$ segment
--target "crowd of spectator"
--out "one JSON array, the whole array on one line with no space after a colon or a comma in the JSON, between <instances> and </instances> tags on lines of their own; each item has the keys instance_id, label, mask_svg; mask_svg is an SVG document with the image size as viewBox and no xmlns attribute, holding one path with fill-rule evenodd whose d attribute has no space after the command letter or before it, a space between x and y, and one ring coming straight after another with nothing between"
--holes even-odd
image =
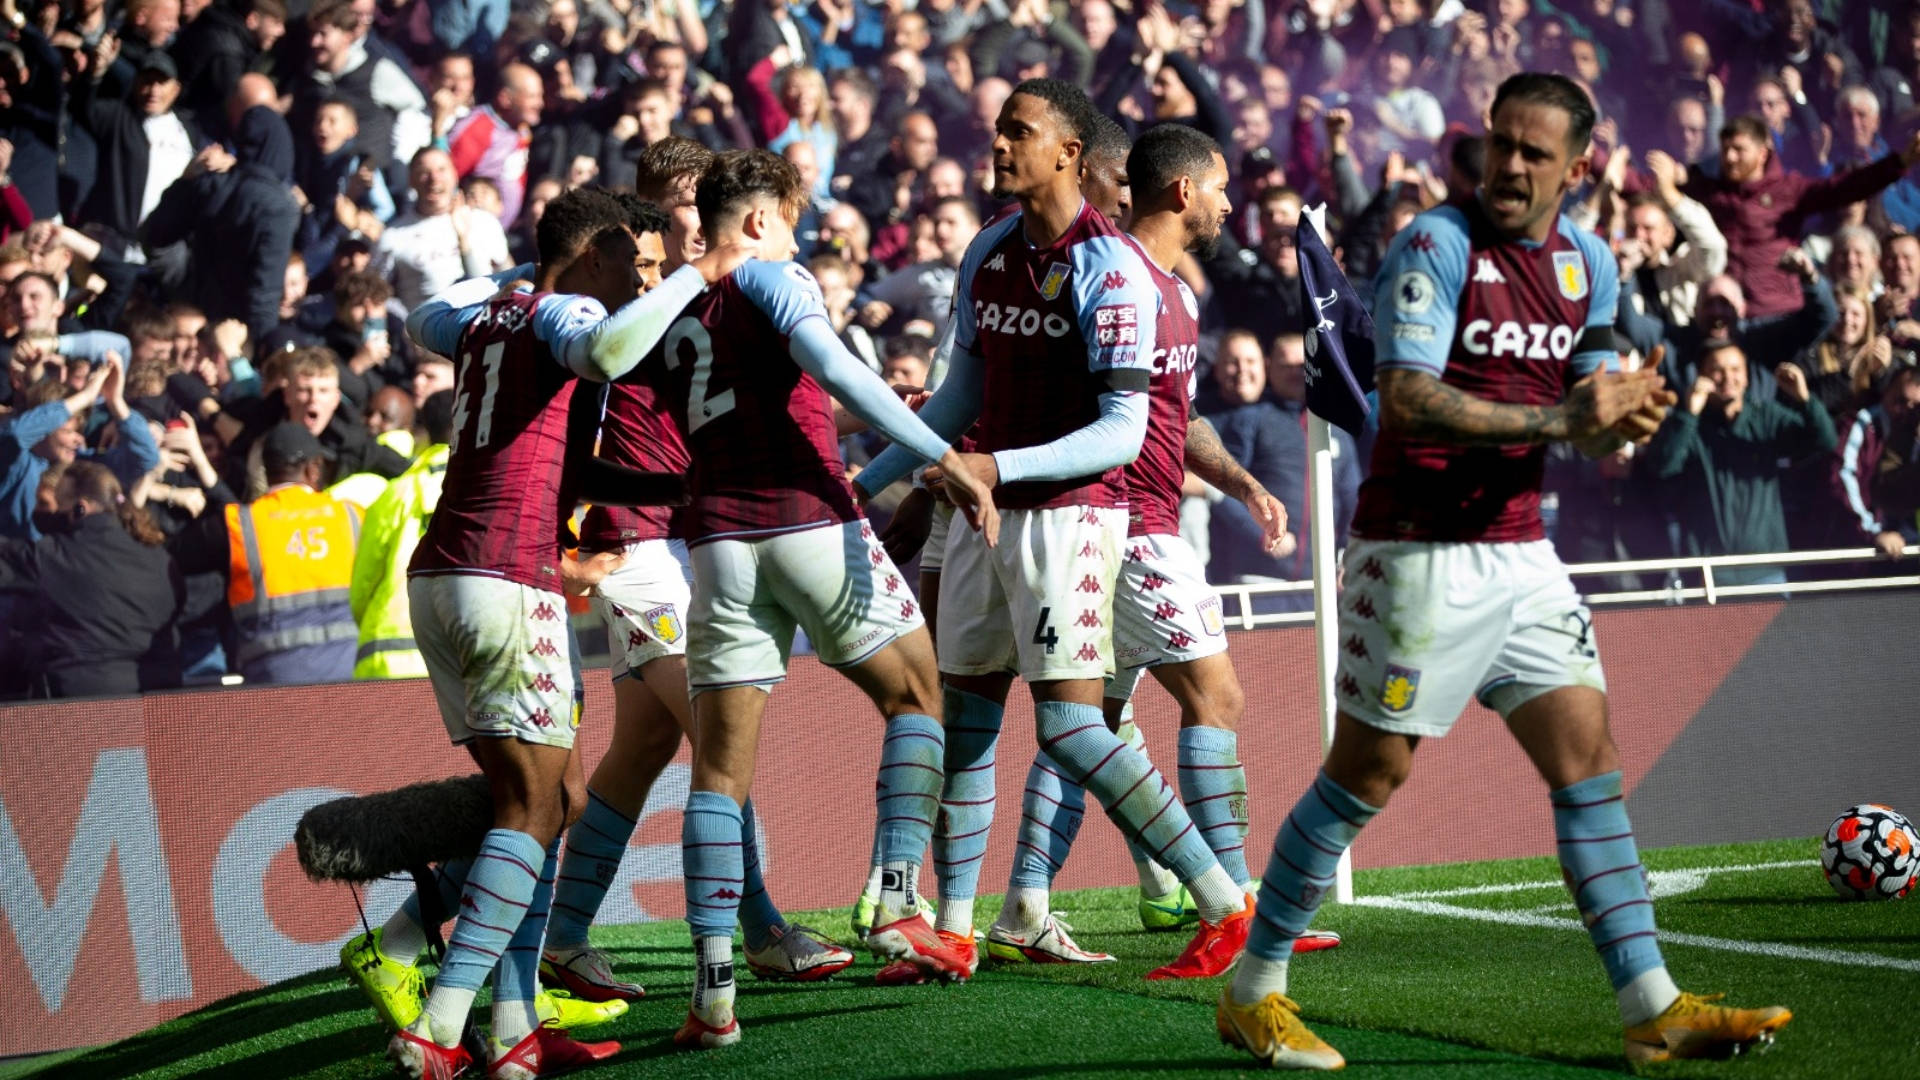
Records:
<instances>
[{"instance_id":1,"label":"crowd of spectator","mask_svg":"<svg viewBox=\"0 0 1920 1080\"><path fill-rule=\"evenodd\" d=\"M1328 204L1328 243L1364 294L1390 239L1419 212L1470 193L1481 177L1483 117L1502 78L1524 69L1567 73L1589 90L1599 111L1591 182L1566 207L1576 222L1610 239L1619 262L1623 363L1660 363L1681 402L1655 442L1597 462L1557 451L1549 464L1549 529L1567 560L1873 545L1891 556L1917 542L1920 322L1920 0L509 0L0 0L0 350L9 371L0 393L0 694L107 692L219 680L408 674L377 596L392 594L393 536L362 543L362 519L418 529L444 467L454 362L416 348L399 330L407 311L456 280L525 262L545 203L570 185L633 186L644 151L674 137L716 149L763 145L793 161L814 189L797 234L845 344L893 384L927 381L962 253L997 205L989 192L993 121L1015 82L1037 75L1077 81L1130 134L1157 123L1189 123L1218 141L1232 170L1234 210L1221 244L1180 267L1204 313L1195 408L1289 512L1295 539L1280 558L1262 553L1244 510L1191 479L1185 523L1219 583L1308 577L1303 308L1295 241L1304 206ZM1335 533L1342 540L1370 440L1339 439ZM290 580L275 545L300 552L309 576ZM866 434L846 441L852 468L879 449Z\"/></svg>"}]
</instances>

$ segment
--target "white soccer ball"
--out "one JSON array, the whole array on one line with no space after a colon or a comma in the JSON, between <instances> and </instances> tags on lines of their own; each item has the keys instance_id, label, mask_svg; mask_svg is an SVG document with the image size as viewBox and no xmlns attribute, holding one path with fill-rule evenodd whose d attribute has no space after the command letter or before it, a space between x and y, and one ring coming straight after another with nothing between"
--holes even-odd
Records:
<instances>
[{"instance_id":1,"label":"white soccer ball","mask_svg":"<svg viewBox=\"0 0 1920 1080\"><path fill-rule=\"evenodd\" d=\"M1860 804L1842 813L1831 825L1821 846L1821 864L1828 883L1843 900L1889 900L1906 896L1920 874L1920 834L1905 816L1881 804Z\"/></svg>"}]
</instances>

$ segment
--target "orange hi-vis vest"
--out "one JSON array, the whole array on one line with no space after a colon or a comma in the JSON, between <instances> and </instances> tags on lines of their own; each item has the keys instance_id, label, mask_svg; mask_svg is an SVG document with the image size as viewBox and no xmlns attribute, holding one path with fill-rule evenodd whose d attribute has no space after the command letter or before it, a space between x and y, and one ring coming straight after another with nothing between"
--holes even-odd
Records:
<instances>
[{"instance_id":1,"label":"orange hi-vis vest","mask_svg":"<svg viewBox=\"0 0 1920 1080\"><path fill-rule=\"evenodd\" d=\"M361 522L361 512L352 505L300 484L277 487L249 505L229 505L225 511L229 537L230 565L228 600L238 632L240 667L275 653L331 645L346 658L346 670L338 675L316 670L311 681L350 678L353 651L358 636L350 605L350 589Z\"/></svg>"}]
</instances>

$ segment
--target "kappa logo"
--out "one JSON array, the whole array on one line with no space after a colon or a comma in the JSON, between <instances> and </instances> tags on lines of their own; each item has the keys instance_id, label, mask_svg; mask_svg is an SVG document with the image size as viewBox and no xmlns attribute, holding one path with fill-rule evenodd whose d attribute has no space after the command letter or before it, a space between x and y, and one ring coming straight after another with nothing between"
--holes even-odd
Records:
<instances>
[{"instance_id":1,"label":"kappa logo","mask_svg":"<svg viewBox=\"0 0 1920 1080\"><path fill-rule=\"evenodd\" d=\"M895 575L888 575L885 584L885 588L888 593L892 594L897 592L901 584L899 577Z\"/></svg>"},{"instance_id":2,"label":"kappa logo","mask_svg":"<svg viewBox=\"0 0 1920 1080\"><path fill-rule=\"evenodd\" d=\"M1147 547L1143 545L1136 545L1130 548L1126 561L1133 562L1144 562L1149 559L1150 553Z\"/></svg>"},{"instance_id":3,"label":"kappa logo","mask_svg":"<svg viewBox=\"0 0 1920 1080\"><path fill-rule=\"evenodd\" d=\"M611 613L615 618L624 618L626 613L619 605L610 603L609 606Z\"/></svg>"},{"instance_id":4,"label":"kappa logo","mask_svg":"<svg viewBox=\"0 0 1920 1080\"><path fill-rule=\"evenodd\" d=\"M1370 557L1362 563L1358 571L1361 576L1374 581L1384 581L1386 577L1383 569L1377 559Z\"/></svg>"},{"instance_id":5,"label":"kappa logo","mask_svg":"<svg viewBox=\"0 0 1920 1080\"><path fill-rule=\"evenodd\" d=\"M1429 233L1422 231L1413 234L1408 243L1409 248L1418 252L1431 254L1437 250L1437 244Z\"/></svg>"},{"instance_id":6,"label":"kappa logo","mask_svg":"<svg viewBox=\"0 0 1920 1080\"><path fill-rule=\"evenodd\" d=\"M1161 601L1155 607L1155 618L1164 621L1169 621L1181 614L1182 610L1178 605L1170 601Z\"/></svg>"},{"instance_id":7,"label":"kappa logo","mask_svg":"<svg viewBox=\"0 0 1920 1080\"><path fill-rule=\"evenodd\" d=\"M997 253L990 259L986 263L982 269L994 271L1005 271L1005 260L1004 253Z\"/></svg>"},{"instance_id":8,"label":"kappa logo","mask_svg":"<svg viewBox=\"0 0 1920 1080\"><path fill-rule=\"evenodd\" d=\"M881 565L885 557L883 551L879 549L873 549L870 554L871 563L876 569Z\"/></svg>"},{"instance_id":9,"label":"kappa logo","mask_svg":"<svg viewBox=\"0 0 1920 1080\"><path fill-rule=\"evenodd\" d=\"M724 886L713 891L707 895L706 899L726 899L737 900L741 899L741 894L733 889Z\"/></svg>"},{"instance_id":10,"label":"kappa logo","mask_svg":"<svg viewBox=\"0 0 1920 1080\"><path fill-rule=\"evenodd\" d=\"M1104 626L1102 621L1094 610L1088 609L1082 611L1076 622L1080 627L1097 628Z\"/></svg>"},{"instance_id":11,"label":"kappa logo","mask_svg":"<svg viewBox=\"0 0 1920 1080\"><path fill-rule=\"evenodd\" d=\"M1097 648L1091 643L1084 643L1075 655L1076 661L1089 662L1096 662L1100 660L1101 656Z\"/></svg>"},{"instance_id":12,"label":"kappa logo","mask_svg":"<svg viewBox=\"0 0 1920 1080\"><path fill-rule=\"evenodd\" d=\"M630 629L627 636L627 649L631 650L640 648L646 644L647 640L646 636L640 631L636 629Z\"/></svg>"},{"instance_id":13,"label":"kappa logo","mask_svg":"<svg viewBox=\"0 0 1920 1080\"><path fill-rule=\"evenodd\" d=\"M550 638L541 637L529 651L529 655L551 658L559 655L559 651Z\"/></svg>"},{"instance_id":14,"label":"kappa logo","mask_svg":"<svg viewBox=\"0 0 1920 1080\"><path fill-rule=\"evenodd\" d=\"M1195 643L1195 639L1190 635L1182 631L1176 630L1170 634L1168 646L1169 649L1178 649L1189 648Z\"/></svg>"},{"instance_id":15,"label":"kappa logo","mask_svg":"<svg viewBox=\"0 0 1920 1080\"><path fill-rule=\"evenodd\" d=\"M911 601L903 601L901 606L900 617L903 620L910 619L914 616L916 609L915 604Z\"/></svg>"},{"instance_id":16,"label":"kappa logo","mask_svg":"<svg viewBox=\"0 0 1920 1080\"><path fill-rule=\"evenodd\" d=\"M1083 543L1079 553L1079 557L1084 558L1089 558L1104 559L1099 547L1090 541Z\"/></svg>"},{"instance_id":17,"label":"kappa logo","mask_svg":"<svg viewBox=\"0 0 1920 1080\"><path fill-rule=\"evenodd\" d=\"M1478 284L1491 284L1506 285L1507 281L1489 257L1479 257L1476 262L1476 266L1472 281Z\"/></svg>"},{"instance_id":18,"label":"kappa logo","mask_svg":"<svg viewBox=\"0 0 1920 1080\"><path fill-rule=\"evenodd\" d=\"M1124 274L1116 270L1107 272L1103 277L1101 284L1101 290L1109 290L1124 289L1128 287L1128 281Z\"/></svg>"},{"instance_id":19,"label":"kappa logo","mask_svg":"<svg viewBox=\"0 0 1920 1080\"><path fill-rule=\"evenodd\" d=\"M862 538L871 542L875 538L871 525L863 525L861 531Z\"/></svg>"},{"instance_id":20,"label":"kappa logo","mask_svg":"<svg viewBox=\"0 0 1920 1080\"><path fill-rule=\"evenodd\" d=\"M548 602L543 601L531 612L531 618L538 621L556 621L559 617L557 610Z\"/></svg>"},{"instance_id":21,"label":"kappa logo","mask_svg":"<svg viewBox=\"0 0 1920 1080\"><path fill-rule=\"evenodd\" d=\"M1371 655L1366 643L1356 634L1349 637L1344 644L1344 651L1359 659L1370 659Z\"/></svg>"},{"instance_id":22,"label":"kappa logo","mask_svg":"<svg viewBox=\"0 0 1920 1080\"><path fill-rule=\"evenodd\" d=\"M462 897L461 906L464 909L470 910L478 914L480 910L479 904L477 900L470 892Z\"/></svg>"},{"instance_id":23,"label":"kappa logo","mask_svg":"<svg viewBox=\"0 0 1920 1080\"><path fill-rule=\"evenodd\" d=\"M1361 696L1361 687L1350 674L1342 673L1337 680L1337 689L1342 696L1358 700Z\"/></svg>"},{"instance_id":24,"label":"kappa logo","mask_svg":"<svg viewBox=\"0 0 1920 1080\"><path fill-rule=\"evenodd\" d=\"M1170 580L1154 572L1150 572L1142 579L1141 592L1155 591L1170 584Z\"/></svg>"},{"instance_id":25,"label":"kappa logo","mask_svg":"<svg viewBox=\"0 0 1920 1080\"><path fill-rule=\"evenodd\" d=\"M556 693L558 689L552 674L542 673L534 677L529 688L535 691L545 693Z\"/></svg>"},{"instance_id":26,"label":"kappa logo","mask_svg":"<svg viewBox=\"0 0 1920 1080\"><path fill-rule=\"evenodd\" d=\"M1091 507L1083 507L1078 519L1078 523L1083 524L1099 525L1100 523L1097 510Z\"/></svg>"},{"instance_id":27,"label":"kappa logo","mask_svg":"<svg viewBox=\"0 0 1920 1080\"><path fill-rule=\"evenodd\" d=\"M548 710L542 708L533 712L529 717L530 722L539 728L544 729L554 726L554 719Z\"/></svg>"},{"instance_id":28,"label":"kappa logo","mask_svg":"<svg viewBox=\"0 0 1920 1080\"><path fill-rule=\"evenodd\" d=\"M1351 606L1351 610L1356 617L1371 621L1377 620L1377 612L1369 596L1359 595Z\"/></svg>"},{"instance_id":29,"label":"kappa logo","mask_svg":"<svg viewBox=\"0 0 1920 1080\"><path fill-rule=\"evenodd\" d=\"M1076 591L1084 593L1099 594L1103 592L1103 587L1095 577L1090 575L1083 575L1082 580L1076 588Z\"/></svg>"}]
</instances>

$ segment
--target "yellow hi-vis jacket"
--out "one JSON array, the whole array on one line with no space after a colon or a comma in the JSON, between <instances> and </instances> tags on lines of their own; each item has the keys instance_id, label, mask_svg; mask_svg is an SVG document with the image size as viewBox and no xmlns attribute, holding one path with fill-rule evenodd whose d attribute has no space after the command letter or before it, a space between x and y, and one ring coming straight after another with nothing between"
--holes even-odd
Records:
<instances>
[{"instance_id":1,"label":"yellow hi-vis jacket","mask_svg":"<svg viewBox=\"0 0 1920 1080\"><path fill-rule=\"evenodd\" d=\"M228 599L239 637L238 668L249 682L328 682L349 678L356 627L347 603L362 515L357 508L299 483L275 487L253 503L226 507L230 565Z\"/></svg>"},{"instance_id":2,"label":"yellow hi-vis jacket","mask_svg":"<svg viewBox=\"0 0 1920 1080\"><path fill-rule=\"evenodd\" d=\"M443 443L428 446L408 470L392 480L368 509L352 574L350 605L359 629L359 642L352 676L357 679L418 678L428 674L413 637L407 586L407 568L440 496L451 447Z\"/></svg>"}]
</instances>

